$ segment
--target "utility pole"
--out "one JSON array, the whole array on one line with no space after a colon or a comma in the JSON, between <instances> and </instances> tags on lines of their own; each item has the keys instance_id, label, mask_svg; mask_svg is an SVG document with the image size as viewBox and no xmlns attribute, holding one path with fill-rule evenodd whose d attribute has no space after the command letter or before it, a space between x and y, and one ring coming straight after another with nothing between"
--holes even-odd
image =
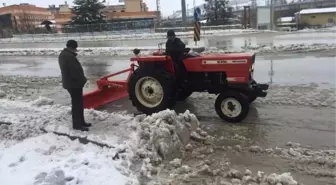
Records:
<instances>
[{"instance_id":1,"label":"utility pole","mask_svg":"<svg viewBox=\"0 0 336 185\"><path fill-rule=\"evenodd\" d=\"M181 4L182 14L182 22L185 26L186 22L186 4L185 0L181 0Z\"/></svg>"},{"instance_id":2,"label":"utility pole","mask_svg":"<svg viewBox=\"0 0 336 185\"><path fill-rule=\"evenodd\" d=\"M270 0L270 30L274 30L273 25L274 25L273 21L274 23L274 8L273 1L275 0Z\"/></svg>"},{"instance_id":3,"label":"utility pole","mask_svg":"<svg viewBox=\"0 0 336 185\"><path fill-rule=\"evenodd\" d=\"M156 0L157 15L157 19L156 22L157 20L157 25L159 25L161 20L161 15L160 4L160 0Z\"/></svg>"},{"instance_id":4,"label":"utility pole","mask_svg":"<svg viewBox=\"0 0 336 185\"><path fill-rule=\"evenodd\" d=\"M269 83L272 84L273 84L273 77L275 73L273 67L273 59L271 59L270 62L270 70L268 74L269 74L270 79Z\"/></svg>"},{"instance_id":5,"label":"utility pole","mask_svg":"<svg viewBox=\"0 0 336 185\"><path fill-rule=\"evenodd\" d=\"M189 17L189 4L187 4L187 6L186 11L187 9L186 13L186 17Z\"/></svg>"}]
</instances>

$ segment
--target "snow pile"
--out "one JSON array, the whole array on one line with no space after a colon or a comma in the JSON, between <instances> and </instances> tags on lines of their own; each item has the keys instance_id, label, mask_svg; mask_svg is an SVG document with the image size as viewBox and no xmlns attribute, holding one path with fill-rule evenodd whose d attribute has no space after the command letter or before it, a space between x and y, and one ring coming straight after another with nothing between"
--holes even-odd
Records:
<instances>
[{"instance_id":1,"label":"snow pile","mask_svg":"<svg viewBox=\"0 0 336 185\"><path fill-rule=\"evenodd\" d=\"M179 182L199 182L200 179L202 179L202 184L210 185L214 184L229 185L287 185L299 185L299 183L293 178L289 172L280 174L273 173L267 176L263 171L258 171L254 177L252 172L248 169L243 173L235 169L228 168L228 166L224 166L221 168L213 169L210 164L207 160L204 162L200 163L198 167L194 168L187 165L178 164L170 175L175 180L169 180L161 184L182 184ZM207 176L212 178L206 178Z\"/></svg>"},{"instance_id":2,"label":"snow pile","mask_svg":"<svg viewBox=\"0 0 336 185\"><path fill-rule=\"evenodd\" d=\"M164 160L171 159L179 155L181 147L187 145L191 138L191 133L195 131L199 127L199 122L195 115L192 114L188 111L182 114L176 114L175 111L165 110L147 117L143 115L135 117L138 123L134 129L138 130L137 131L139 140L137 142L136 152L136 156L140 159L144 159L141 170L142 175L150 179L152 171L157 172L157 166Z\"/></svg>"},{"instance_id":3,"label":"snow pile","mask_svg":"<svg viewBox=\"0 0 336 185\"><path fill-rule=\"evenodd\" d=\"M216 54L230 53L249 52L253 52L263 54L284 52L295 53L301 53L323 51L331 51L336 49L336 44L291 44L289 45L281 45L272 47L264 45L260 45L250 46L239 49L232 50L228 49L226 50L213 47L206 48L202 54ZM107 47L101 48L98 47L94 48L80 48L78 54L81 56L127 56L134 55L132 51L135 47ZM48 48L50 49L40 48L29 49L23 48L18 48L14 49L0 49L0 56L37 56L48 56L59 55L63 48ZM151 55L155 51L157 51L158 47L140 47L141 55ZM190 47L193 51L198 52L204 50L199 47Z\"/></svg>"},{"instance_id":4,"label":"snow pile","mask_svg":"<svg viewBox=\"0 0 336 185\"><path fill-rule=\"evenodd\" d=\"M188 143L190 139L191 132L193 132L200 125L195 115L192 114L188 111L182 114L176 115L175 111L166 110L152 115L147 117L142 116L138 116L139 122L138 126L140 142L139 140L139 146L148 146L144 148L151 148L151 150L156 151L162 158L166 158L176 151L176 149Z\"/></svg>"},{"instance_id":5,"label":"snow pile","mask_svg":"<svg viewBox=\"0 0 336 185\"><path fill-rule=\"evenodd\" d=\"M119 40L134 40L157 39L166 39L166 32L162 33L144 33L124 34L116 33L118 34L105 33L99 33L99 35L86 35L78 36L78 34L49 34L37 35L29 37L18 37L7 39L1 39L0 42L3 43L29 43L34 42L32 43L41 42L64 42L70 39L74 39L80 41L96 41ZM220 30L202 30L202 37L213 36L224 36L242 34L246 33L265 32L271 32L267 30L240 29L222 29ZM176 32L177 36L181 38L192 37L194 33L192 30L187 32Z\"/></svg>"}]
</instances>

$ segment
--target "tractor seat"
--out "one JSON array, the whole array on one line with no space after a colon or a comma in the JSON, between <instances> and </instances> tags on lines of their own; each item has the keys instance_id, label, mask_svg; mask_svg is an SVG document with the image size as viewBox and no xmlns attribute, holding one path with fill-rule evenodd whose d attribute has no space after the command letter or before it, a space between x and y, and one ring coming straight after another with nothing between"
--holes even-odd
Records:
<instances>
[{"instance_id":1,"label":"tractor seat","mask_svg":"<svg viewBox=\"0 0 336 185\"><path fill-rule=\"evenodd\" d=\"M199 53L195 52L191 52L187 54L186 58L191 58L198 57L201 55Z\"/></svg>"}]
</instances>

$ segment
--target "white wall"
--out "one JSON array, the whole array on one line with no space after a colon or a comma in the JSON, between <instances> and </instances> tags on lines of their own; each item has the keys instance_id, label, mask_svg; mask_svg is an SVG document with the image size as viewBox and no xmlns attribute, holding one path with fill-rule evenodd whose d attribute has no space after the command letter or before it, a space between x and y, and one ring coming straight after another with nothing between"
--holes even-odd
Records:
<instances>
[{"instance_id":1,"label":"white wall","mask_svg":"<svg viewBox=\"0 0 336 185\"><path fill-rule=\"evenodd\" d=\"M270 14L270 8L266 7L265 8L263 7L258 7L257 10L257 25L264 24L270 24L270 19L271 21Z\"/></svg>"}]
</instances>

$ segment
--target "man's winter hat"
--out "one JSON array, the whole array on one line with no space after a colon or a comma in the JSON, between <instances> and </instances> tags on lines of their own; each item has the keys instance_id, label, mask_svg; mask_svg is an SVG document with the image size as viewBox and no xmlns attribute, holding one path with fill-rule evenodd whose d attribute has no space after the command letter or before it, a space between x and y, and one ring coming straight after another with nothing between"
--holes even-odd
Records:
<instances>
[{"instance_id":1,"label":"man's winter hat","mask_svg":"<svg viewBox=\"0 0 336 185\"><path fill-rule=\"evenodd\" d=\"M73 48L73 49L77 49L78 45L76 41L74 40L68 40L67 45L66 43L66 47Z\"/></svg>"},{"instance_id":2,"label":"man's winter hat","mask_svg":"<svg viewBox=\"0 0 336 185\"><path fill-rule=\"evenodd\" d=\"M167 33L167 37L172 37L176 36L174 31L173 30L169 30Z\"/></svg>"}]
</instances>

